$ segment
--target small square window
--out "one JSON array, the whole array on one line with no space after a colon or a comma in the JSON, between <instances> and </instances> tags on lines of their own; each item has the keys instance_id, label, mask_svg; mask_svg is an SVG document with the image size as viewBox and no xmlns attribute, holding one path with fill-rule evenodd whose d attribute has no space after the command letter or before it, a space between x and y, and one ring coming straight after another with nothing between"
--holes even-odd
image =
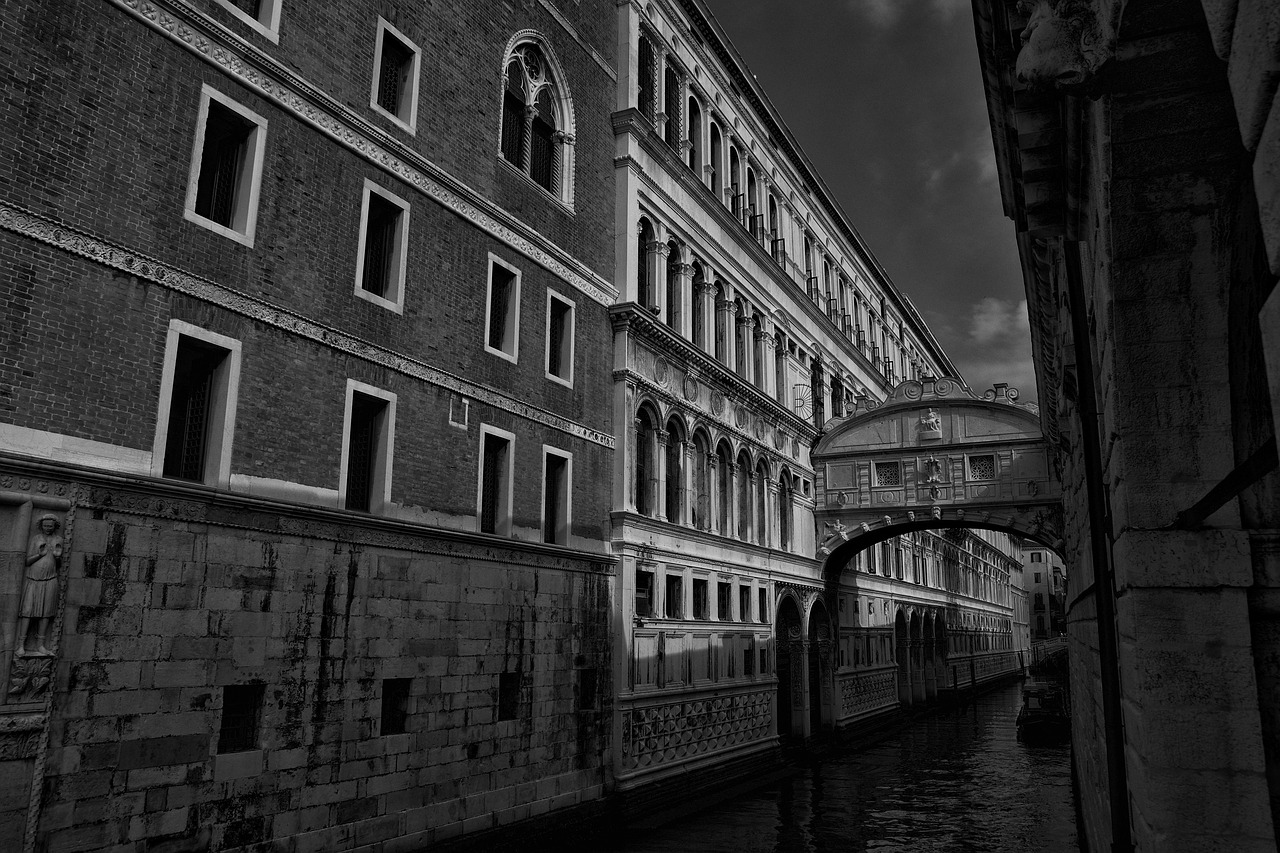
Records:
<instances>
[{"instance_id":1,"label":"small square window","mask_svg":"<svg viewBox=\"0 0 1280 853\"><path fill-rule=\"evenodd\" d=\"M217 750L218 754L244 752L258 748L265 685L259 683L242 685L228 685L223 688L223 704Z\"/></svg>"},{"instance_id":2,"label":"small square window","mask_svg":"<svg viewBox=\"0 0 1280 853\"><path fill-rule=\"evenodd\" d=\"M653 615L653 588L654 577L653 572L637 569L636 574L635 601L635 615L643 617Z\"/></svg>"},{"instance_id":3,"label":"small square window","mask_svg":"<svg viewBox=\"0 0 1280 853\"><path fill-rule=\"evenodd\" d=\"M364 186L361 209L361 221L357 255L356 295L399 313L402 309L404 280L406 272L409 217L409 206L407 202L366 179Z\"/></svg>"},{"instance_id":4,"label":"small square window","mask_svg":"<svg viewBox=\"0 0 1280 853\"><path fill-rule=\"evenodd\" d=\"M969 467L969 480L995 480L996 474L995 455L974 455L968 457Z\"/></svg>"},{"instance_id":5,"label":"small square window","mask_svg":"<svg viewBox=\"0 0 1280 853\"><path fill-rule=\"evenodd\" d=\"M874 464L876 479L876 485L881 487L888 486L902 486L901 466L900 463L896 462L875 462Z\"/></svg>"},{"instance_id":6,"label":"small square window","mask_svg":"<svg viewBox=\"0 0 1280 853\"><path fill-rule=\"evenodd\" d=\"M374 56L374 71L370 104L374 109L392 120L410 133L415 133L420 52L417 46L395 27L379 17L377 27L377 39Z\"/></svg>"},{"instance_id":7,"label":"small square window","mask_svg":"<svg viewBox=\"0 0 1280 853\"><path fill-rule=\"evenodd\" d=\"M278 42L278 34L281 0L216 0L219 4L231 12L233 16L274 43Z\"/></svg>"},{"instance_id":8,"label":"small square window","mask_svg":"<svg viewBox=\"0 0 1280 853\"><path fill-rule=\"evenodd\" d=\"M480 475L478 515L481 532L507 536L511 535L512 522L513 434L482 424L481 431Z\"/></svg>"},{"instance_id":9,"label":"small square window","mask_svg":"<svg viewBox=\"0 0 1280 853\"><path fill-rule=\"evenodd\" d=\"M548 290L546 377L571 387L573 383L575 312L574 303Z\"/></svg>"},{"instance_id":10,"label":"small square window","mask_svg":"<svg viewBox=\"0 0 1280 853\"><path fill-rule=\"evenodd\" d=\"M693 604L694 618L698 620L709 620L710 616L709 609L708 579L693 579Z\"/></svg>"},{"instance_id":11,"label":"small square window","mask_svg":"<svg viewBox=\"0 0 1280 853\"><path fill-rule=\"evenodd\" d=\"M515 720L518 715L520 692L520 672L504 672L499 674L499 684L497 708L497 721Z\"/></svg>"},{"instance_id":12,"label":"small square window","mask_svg":"<svg viewBox=\"0 0 1280 853\"><path fill-rule=\"evenodd\" d=\"M391 464L394 433L395 395L354 380L348 380L343 452L340 475L340 489L345 509L363 512L379 512L390 502Z\"/></svg>"},{"instance_id":13,"label":"small square window","mask_svg":"<svg viewBox=\"0 0 1280 853\"><path fill-rule=\"evenodd\" d=\"M719 582L717 589L717 619L720 621L730 621L732 618L731 606L732 594L732 584L728 582Z\"/></svg>"},{"instance_id":14,"label":"small square window","mask_svg":"<svg viewBox=\"0 0 1280 853\"><path fill-rule=\"evenodd\" d=\"M518 359L520 288L520 272L490 254L485 330L485 350L515 363Z\"/></svg>"},{"instance_id":15,"label":"small square window","mask_svg":"<svg viewBox=\"0 0 1280 853\"><path fill-rule=\"evenodd\" d=\"M544 445L544 484L543 507L543 542L551 544L567 545L570 527L572 455Z\"/></svg>"},{"instance_id":16,"label":"small square window","mask_svg":"<svg viewBox=\"0 0 1280 853\"><path fill-rule=\"evenodd\" d=\"M154 473L160 476L212 484L227 484L230 480L230 451L234 430L241 346L240 342L175 320L171 322L168 335L155 442L153 447Z\"/></svg>"},{"instance_id":17,"label":"small square window","mask_svg":"<svg viewBox=\"0 0 1280 853\"><path fill-rule=\"evenodd\" d=\"M184 215L186 219L251 247L254 243L258 201L264 157L267 121L262 117L206 85L202 89Z\"/></svg>"},{"instance_id":18,"label":"small square window","mask_svg":"<svg viewBox=\"0 0 1280 853\"><path fill-rule=\"evenodd\" d=\"M683 580L682 576L667 574L665 581L665 616L669 619L678 619L683 618Z\"/></svg>"},{"instance_id":19,"label":"small square window","mask_svg":"<svg viewBox=\"0 0 1280 853\"><path fill-rule=\"evenodd\" d=\"M381 706L381 723L380 734L384 736L401 734L407 731L411 679L405 678L383 679Z\"/></svg>"}]
</instances>

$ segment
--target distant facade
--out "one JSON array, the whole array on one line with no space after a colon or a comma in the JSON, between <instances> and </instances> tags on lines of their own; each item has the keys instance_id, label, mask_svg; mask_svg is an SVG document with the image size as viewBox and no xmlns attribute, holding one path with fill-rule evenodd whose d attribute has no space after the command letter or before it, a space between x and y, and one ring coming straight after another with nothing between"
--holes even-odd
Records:
<instances>
[{"instance_id":1,"label":"distant facade","mask_svg":"<svg viewBox=\"0 0 1280 853\"><path fill-rule=\"evenodd\" d=\"M287 837L298 851L431 844L600 797L611 773L611 432L610 329L613 190L614 11L591 4L408 4L124 0L120 2L6 3L0 222L4 354L0 360L0 847L6 850L229 849Z\"/></svg>"},{"instance_id":2,"label":"distant facade","mask_svg":"<svg viewBox=\"0 0 1280 853\"><path fill-rule=\"evenodd\" d=\"M1032 640L1043 640L1056 637L1065 630L1064 600L1065 594L1065 571L1061 558L1049 549L1027 545L1021 549L1021 563L1024 588L1030 607L1030 632Z\"/></svg>"}]
</instances>

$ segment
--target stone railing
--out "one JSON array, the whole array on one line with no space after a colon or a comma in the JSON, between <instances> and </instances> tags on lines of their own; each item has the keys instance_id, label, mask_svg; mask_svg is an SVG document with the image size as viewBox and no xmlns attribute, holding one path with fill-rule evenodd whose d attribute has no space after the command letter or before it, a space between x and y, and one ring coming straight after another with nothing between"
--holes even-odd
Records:
<instances>
[{"instance_id":1,"label":"stone railing","mask_svg":"<svg viewBox=\"0 0 1280 853\"><path fill-rule=\"evenodd\" d=\"M757 690L743 693L702 697L626 709L622 714L621 763L626 770L650 768L770 737L774 734L772 708L773 690Z\"/></svg>"}]
</instances>

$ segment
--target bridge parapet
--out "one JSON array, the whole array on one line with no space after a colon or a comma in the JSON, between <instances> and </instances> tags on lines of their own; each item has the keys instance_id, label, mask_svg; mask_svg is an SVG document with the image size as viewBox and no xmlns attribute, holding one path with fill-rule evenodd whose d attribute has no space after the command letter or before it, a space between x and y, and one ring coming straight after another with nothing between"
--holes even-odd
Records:
<instances>
[{"instance_id":1,"label":"bridge parapet","mask_svg":"<svg viewBox=\"0 0 1280 853\"><path fill-rule=\"evenodd\" d=\"M1061 536L1061 489L1041 430L1038 406L1018 403L1018 391L1000 383L980 397L955 378L919 381L901 382L882 404L860 398L850 416L830 420L812 455L815 470L817 519L829 533L818 554L827 557L847 542L864 538L868 544L908 531L935 527L976 526L1003 530L1055 546Z\"/></svg>"}]
</instances>

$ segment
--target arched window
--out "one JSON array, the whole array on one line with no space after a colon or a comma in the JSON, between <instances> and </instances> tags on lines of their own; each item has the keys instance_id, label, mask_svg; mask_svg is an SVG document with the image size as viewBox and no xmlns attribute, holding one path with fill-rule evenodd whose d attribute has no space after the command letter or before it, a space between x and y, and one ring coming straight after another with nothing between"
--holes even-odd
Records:
<instances>
[{"instance_id":1,"label":"arched window","mask_svg":"<svg viewBox=\"0 0 1280 853\"><path fill-rule=\"evenodd\" d=\"M757 235L756 217L758 213L757 185L755 173L752 167L748 166L746 170L746 207L743 213L743 223L753 235Z\"/></svg>"},{"instance_id":2,"label":"arched window","mask_svg":"<svg viewBox=\"0 0 1280 853\"><path fill-rule=\"evenodd\" d=\"M790 550L791 546L792 508L792 497L791 476L789 472L784 470L781 477L778 501L780 546L784 550Z\"/></svg>"},{"instance_id":3,"label":"arched window","mask_svg":"<svg viewBox=\"0 0 1280 853\"><path fill-rule=\"evenodd\" d=\"M704 271L699 263L693 265L691 302L692 310L692 319L691 332L694 343L700 348L704 346L706 322L704 300L702 293L705 283Z\"/></svg>"},{"instance_id":4,"label":"arched window","mask_svg":"<svg viewBox=\"0 0 1280 853\"><path fill-rule=\"evenodd\" d=\"M653 227L648 220L641 218L638 232L637 263L636 300L642 307L647 309L654 302L650 287L649 256L649 246L655 239Z\"/></svg>"},{"instance_id":5,"label":"arched window","mask_svg":"<svg viewBox=\"0 0 1280 853\"><path fill-rule=\"evenodd\" d=\"M775 334L774 362L776 399L784 405L788 405L786 370L786 355L787 349L785 335L780 331Z\"/></svg>"},{"instance_id":6,"label":"arched window","mask_svg":"<svg viewBox=\"0 0 1280 853\"><path fill-rule=\"evenodd\" d=\"M736 361L735 370L739 376L746 376L746 366L751 344L750 319L751 315L746 304L740 301L737 304L739 308L736 319Z\"/></svg>"},{"instance_id":7,"label":"arched window","mask_svg":"<svg viewBox=\"0 0 1280 853\"><path fill-rule=\"evenodd\" d=\"M681 98L681 75L673 65L668 64L665 71L664 111L666 115L666 122L664 132L664 140L668 146L678 150L680 141L680 133L682 126L680 111Z\"/></svg>"},{"instance_id":8,"label":"arched window","mask_svg":"<svg viewBox=\"0 0 1280 853\"><path fill-rule=\"evenodd\" d=\"M737 533L739 540L745 542L749 540L751 528L752 502L752 490L751 475L753 468L745 451L738 456L737 510L738 514Z\"/></svg>"},{"instance_id":9,"label":"arched window","mask_svg":"<svg viewBox=\"0 0 1280 853\"><path fill-rule=\"evenodd\" d=\"M731 451L726 443L722 442L718 445L716 454L717 459L719 511L717 522L717 532L724 536L730 536L733 532L729 529L730 509L733 499L731 470L732 460Z\"/></svg>"},{"instance_id":10,"label":"arched window","mask_svg":"<svg viewBox=\"0 0 1280 853\"><path fill-rule=\"evenodd\" d=\"M713 487L710 443L705 433L699 431L694 434L693 445L694 463L693 480L692 513L693 526L697 529L706 531L711 529L711 496Z\"/></svg>"},{"instance_id":11,"label":"arched window","mask_svg":"<svg viewBox=\"0 0 1280 853\"><path fill-rule=\"evenodd\" d=\"M762 545L768 545L767 529L768 525L767 497L769 478L768 469L765 461L761 460L757 465L755 483L755 528L754 533L757 542Z\"/></svg>"},{"instance_id":12,"label":"arched window","mask_svg":"<svg viewBox=\"0 0 1280 853\"><path fill-rule=\"evenodd\" d=\"M634 467L635 510L642 515L653 515L656 508L655 492L656 474L654 467L654 458L656 454L656 421L648 409L643 407L637 413L635 426L636 432Z\"/></svg>"},{"instance_id":13,"label":"arched window","mask_svg":"<svg viewBox=\"0 0 1280 853\"><path fill-rule=\"evenodd\" d=\"M729 324L731 320L731 312L726 309L727 300L725 290L721 284L717 283L715 289L715 326L714 355L717 361L727 366L727 347L729 331Z\"/></svg>"},{"instance_id":14,"label":"arched window","mask_svg":"<svg viewBox=\"0 0 1280 853\"><path fill-rule=\"evenodd\" d=\"M682 299L680 275L681 257L680 245L674 240L668 242L668 254L666 274L666 324L673 329L679 329Z\"/></svg>"},{"instance_id":15,"label":"arched window","mask_svg":"<svg viewBox=\"0 0 1280 853\"><path fill-rule=\"evenodd\" d=\"M710 164L712 168L710 178L710 187L713 193L720 197L722 185L722 140L720 131L717 125L713 122L710 126Z\"/></svg>"},{"instance_id":16,"label":"arched window","mask_svg":"<svg viewBox=\"0 0 1280 853\"><path fill-rule=\"evenodd\" d=\"M561 82L555 79L546 57L537 45L523 42L514 48L505 66L501 137L501 151L503 158L530 177L533 181L558 197L565 199L567 182L563 177L569 173L566 141L569 137L568 99Z\"/></svg>"},{"instance_id":17,"label":"arched window","mask_svg":"<svg viewBox=\"0 0 1280 853\"><path fill-rule=\"evenodd\" d=\"M765 352L763 319L757 312L753 318L754 322L747 332L752 339L753 375L755 385L760 388L765 388L765 375L764 352Z\"/></svg>"},{"instance_id":18,"label":"arched window","mask_svg":"<svg viewBox=\"0 0 1280 853\"><path fill-rule=\"evenodd\" d=\"M679 523L683 520L684 490L684 454L685 432L679 420L673 418L667 422L667 440L664 463L665 467L665 513L667 520L673 523Z\"/></svg>"},{"instance_id":19,"label":"arched window","mask_svg":"<svg viewBox=\"0 0 1280 853\"><path fill-rule=\"evenodd\" d=\"M695 98L689 98L688 105L687 137L690 144L688 156L688 164L700 181L701 180L702 152L702 121L701 110Z\"/></svg>"},{"instance_id":20,"label":"arched window","mask_svg":"<svg viewBox=\"0 0 1280 853\"><path fill-rule=\"evenodd\" d=\"M734 214L741 216L744 204L739 182L740 178L740 160L736 146L731 145L729 151L729 173L726 179L726 183L731 189L731 208Z\"/></svg>"}]
</instances>

